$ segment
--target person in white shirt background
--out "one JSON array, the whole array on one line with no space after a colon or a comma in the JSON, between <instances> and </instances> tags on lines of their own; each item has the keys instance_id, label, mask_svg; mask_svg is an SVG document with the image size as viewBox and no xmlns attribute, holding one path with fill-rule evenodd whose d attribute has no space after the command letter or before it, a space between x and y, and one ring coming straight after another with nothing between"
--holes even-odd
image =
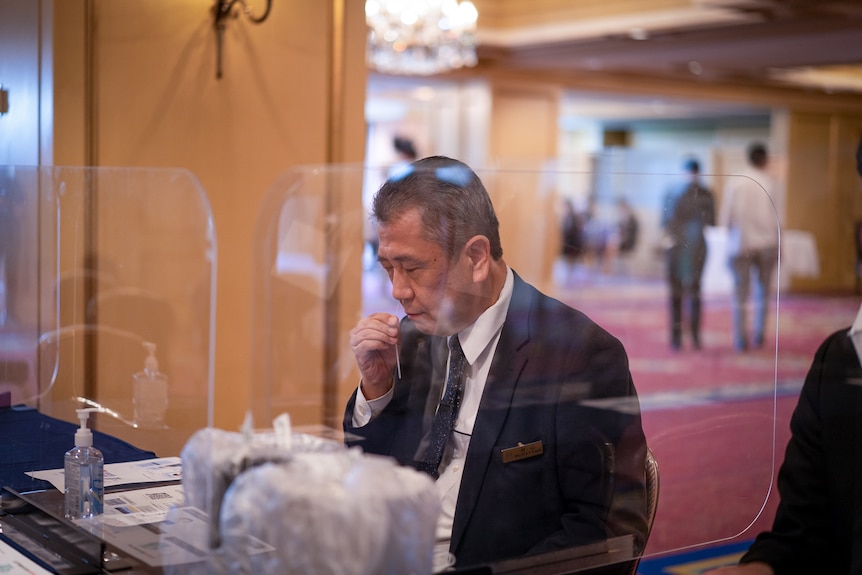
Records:
<instances>
[{"instance_id":1,"label":"person in white shirt background","mask_svg":"<svg viewBox=\"0 0 862 575\"><path fill-rule=\"evenodd\" d=\"M745 351L751 346L760 348L764 342L772 280L778 259L778 217L775 202L780 195L778 181L768 172L769 156L766 147L760 143L754 143L749 146L748 153L749 168L744 174L730 178L725 190L718 223L728 229L728 248L729 262L734 280L734 297L732 301L733 343L735 350ZM753 303L753 321L750 339L747 310L748 300L752 293L752 276L754 276Z\"/></svg>"}]
</instances>

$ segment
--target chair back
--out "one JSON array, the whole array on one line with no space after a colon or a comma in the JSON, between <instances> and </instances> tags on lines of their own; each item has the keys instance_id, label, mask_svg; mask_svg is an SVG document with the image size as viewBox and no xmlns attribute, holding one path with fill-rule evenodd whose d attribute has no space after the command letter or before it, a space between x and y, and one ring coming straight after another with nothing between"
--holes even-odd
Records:
<instances>
[{"instance_id":1,"label":"chair back","mask_svg":"<svg viewBox=\"0 0 862 575\"><path fill-rule=\"evenodd\" d=\"M660 483L658 463L651 449L648 448L646 458L646 473L647 503L648 535L652 528L654 522L658 504Z\"/></svg>"},{"instance_id":2,"label":"chair back","mask_svg":"<svg viewBox=\"0 0 862 575\"><path fill-rule=\"evenodd\" d=\"M654 523L655 517L658 504L660 480L658 463L651 449L647 448L645 464L646 501L647 507L647 541ZM636 575L641 557L637 557L633 562L628 575ZM646 546L646 540L643 545Z\"/></svg>"}]
</instances>

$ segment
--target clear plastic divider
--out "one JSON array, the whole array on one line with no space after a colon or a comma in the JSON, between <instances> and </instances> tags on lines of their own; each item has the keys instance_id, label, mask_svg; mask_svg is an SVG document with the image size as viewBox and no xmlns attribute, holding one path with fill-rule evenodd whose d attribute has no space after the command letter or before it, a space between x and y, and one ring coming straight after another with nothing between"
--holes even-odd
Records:
<instances>
[{"instance_id":1,"label":"clear plastic divider","mask_svg":"<svg viewBox=\"0 0 862 575\"><path fill-rule=\"evenodd\" d=\"M163 517L170 506L183 504L181 454L193 434L212 425L216 241L209 202L200 184L188 171L165 169L0 166L0 217L4 218L0 278L3 308L0 422L3 434L4 533L27 532L70 564L54 566L66 570L82 561L97 569L157 566L161 547L146 543L145 533L158 544L158 531L151 530L152 517ZM71 494L64 473L64 454L81 442L102 452L105 496L99 497L96 477L82 490L82 515L104 508L104 514L82 520L68 510ZM81 416L92 438L81 439ZM9 494L21 494L23 505Z\"/></svg>"},{"instance_id":2,"label":"clear plastic divider","mask_svg":"<svg viewBox=\"0 0 862 575\"><path fill-rule=\"evenodd\" d=\"M768 214L778 257L779 226L772 200L757 183L738 175L705 175L714 198L716 223L704 226L699 329L693 330L688 292L681 307L681 333L675 346L670 276L673 247L694 247L697 234L667 238L668 194L685 190L684 175L615 172L598 161L596 173L554 167L477 169L499 219L504 260L523 281L582 313L623 345L625 359L609 339L595 349L595 339L547 323L511 355L526 354L520 369L506 372L495 359L466 451L461 498L455 505L454 555L436 543L441 501L430 475L362 451L381 441L344 412L360 380L349 332L366 315L381 311L404 319L405 313L377 259L376 233L368 217L369 200L385 178L386 168L349 165L298 167L274 181L260 208L253 251L250 414L242 430L216 430L212 420L215 236L205 193L190 174L175 170L2 167L3 255L2 389L9 407L0 409L15 437L0 446L17 467L3 467L4 478L40 468L39 454L69 450L79 408L90 406L95 445L122 461L182 456L182 501L144 529L116 523L118 517L74 523L62 519L63 493L25 480L12 485L14 492L33 490L25 499L95 543L99 561L180 573L431 572L452 564L463 573L569 573L586 568L626 572L640 559L749 537L767 503L775 471L776 408L793 402L811 360L797 351L781 363L778 269L763 299L736 300L732 267L733 234L718 221L729 189L745 190L747 207L759 206ZM410 394L435 368L421 366L423 341L437 341L409 319L402 321L398 364L391 370L400 393ZM734 326L743 311L750 331L759 315L755 300L765 303L763 341L752 338L744 351L735 348ZM491 529L496 541L529 538L537 554L497 544L479 560L477 529ZM167 385L135 385L152 348ZM569 366L561 376L545 369L571 342L573 365L603 365L595 372ZM530 309L511 308L503 327L505 343L532 318ZM570 206L577 222L576 246L564 249L563 222ZM633 214L638 224L634 245L627 244L624 214ZM418 437L408 424L390 438L405 445ZM536 508L555 508L539 529L531 516ZM629 370L637 401L625 389ZM692 269L676 268L688 283ZM578 355L586 346L601 353ZM512 392L502 402L501 386Z\"/></svg>"},{"instance_id":3,"label":"clear plastic divider","mask_svg":"<svg viewBox=\"0 0 862 575\"><path fill-rule=\"evenodd\" d=\"M749 206L759 205L769 216L767 236L774 240L774 265L778 266L779 225L773 201L758 183L743 176L709 174L703 177L713 196L714 221L705 222L697 346L691 334L692 304L687 292L683 302L680 346L674 345L669 275L671 244L663 222L670 216L666 196L684 192L687 178L683 173L649 174L607 170L600 161L596 173L552 168L533 169L477 169L498 215L505 262L527 282L586 315L624 344L638 401L631 429L642 429L652 459L639 462L644 497L631 504L652 523L644 549L633 543L627 551L632 560L754 536L750 530L766 504L774 476L776 400L796 395L809 364L797 361L778 371L779 271L774 270L770 289L760 301L765 305L763 341L751 340L747 351L734 349L734 317L743 309L750 333L757 320L753 278L750 297L739 308L735 294L732 255L733 232L719 223L722 204L732 186L743 190ZM345 406L360 381L348 334L361 318L376 311L405 316L387 276L376 260L375 231L368 218L370 199L385 177L386 167L345 165L299 167L288 171L271 187L260 213L255 246L252 403L255 427L268 428L276 416L287 412L299 432L340 440ZM622 532L608 531L601 551L581 546L586 561L573 549L523 558L506 556L492 562L493 572L529 572L542 566L561 565L559 573L601 556L608 562L622 561L613 548ZM563 250L563 219L571 207L580 227L578 248ZM558 452L551 442L578 442L584 438L544 437L546 459ZM346 539L364 528L355 522L339 530ZM633 243L627 241L632 225L623 225L630 214L638 225ZM506 417L516 419L524 406L512 404ZM500 500L501 518L509 503ZM536 433L547 427L537 420ZM411 361L401 350L400 362Z\"/></svg>"}]
</instances>

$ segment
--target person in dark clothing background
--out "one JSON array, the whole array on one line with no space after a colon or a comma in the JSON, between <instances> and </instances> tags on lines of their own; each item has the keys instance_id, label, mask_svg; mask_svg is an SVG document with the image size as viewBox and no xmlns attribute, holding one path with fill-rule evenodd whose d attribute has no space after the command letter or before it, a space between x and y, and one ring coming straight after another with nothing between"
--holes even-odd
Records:
<instances>
[{"instance_id":1,"label":"person in dark clothing background","mask_svg":"<svg viewBox=\"0 0 862 575\"><path fill-rule=\"evenodd\" d=\"M570 278L575 266L583 257L586 248L584 234L584 219L583 215L577 212L574 206L572 199L566 198L563 202L563 214L561 224L561 254L566 270L566 281Z\"/></svg>"},{"instance_id":2,"label":"person in dark clothing background","mask_svg":"<svg viewBox=\"0 0 862 575\"><path fill-rule=\"evenodd\" d=\"M617 199L616 203L619 216L618 224L619 230L619 243L617 249L619 255L626 255L631 253L636 249L639 232L639 222L632 207L626 199L621 197Z\"/></svg>"},{"instance_id":3,"label":"person in dark clothing background","mask_svg":"<svg viewBox=\"0 0 862 575\"><path fill-rule=\"evenodd\" d=\"M671 345L673 349L680 349L682 345L683 321L683 299L688 299L688 323L693 345L696 349L700 349L701 293L701 282L707 254L707 246L704 231L705 227L715 225L715 203L713 194L700 180L700 165L696 159L686 161L685 168L691 179L678 194L672 194L666 199L662 222L668 239L667 258L667 276L670 289L670 311Z\"/></svg>"}]
</instances>

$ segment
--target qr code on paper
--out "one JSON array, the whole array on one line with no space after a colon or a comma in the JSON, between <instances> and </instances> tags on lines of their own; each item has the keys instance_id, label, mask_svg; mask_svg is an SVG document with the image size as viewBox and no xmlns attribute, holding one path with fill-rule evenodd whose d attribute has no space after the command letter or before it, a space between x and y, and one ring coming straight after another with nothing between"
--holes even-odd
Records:
<instances>
[{"instance_id":1,"label":"qr code on paper","mask_svg":"<svg viewBox=\"0 0 862 575\"><path fill-rule=\"evenodd\" d=\"M150 493L146 495L149 499L154 500L165 499L169 499L173 497L170 494L162 492L159 492L155 493Z\"/></svg>"}]
</instances>

